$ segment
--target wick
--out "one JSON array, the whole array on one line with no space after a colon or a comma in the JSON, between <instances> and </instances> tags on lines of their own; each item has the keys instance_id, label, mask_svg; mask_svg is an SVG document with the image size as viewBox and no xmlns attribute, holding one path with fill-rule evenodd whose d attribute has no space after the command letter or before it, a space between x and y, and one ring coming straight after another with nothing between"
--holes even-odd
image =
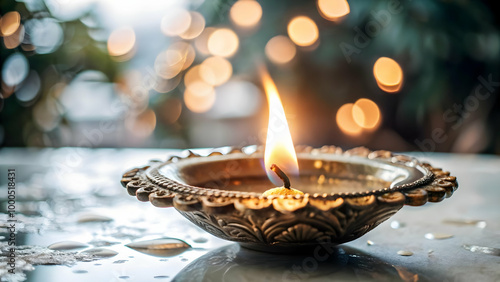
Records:
<instances>
[{"instance_id":1,"label":"wick","mask_svg":"<svg viewBox=\"0 0 500 282\"><path fill-rule=\"evenodd\" d=\"M283 180L285 188L290 189L290 181L288 177L276 164L272 164L270 168L273 172L275 172L280 179Z\"/></svg>"}]
</instances>

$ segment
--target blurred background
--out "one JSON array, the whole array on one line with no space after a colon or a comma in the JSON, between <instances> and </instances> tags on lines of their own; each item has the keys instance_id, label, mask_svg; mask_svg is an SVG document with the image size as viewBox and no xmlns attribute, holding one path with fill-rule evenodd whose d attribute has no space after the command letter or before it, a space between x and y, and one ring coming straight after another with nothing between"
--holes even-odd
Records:
<instances>
[{"instance_id":1,"label":"blurred background","mask_svg":"<svg viewBox=\"0 0 500 282\"><path fill-rule=\"evenodd\" d=\"M173 0L165 1L143 0L7 0L0 3L0 81L0 143L2 147L59 147L64 146L185 148L261 144L265 142L268 114L267 103L259 77L259 64L265 64L277 86L286 112L294 143L316 146L331 144L347 148L361 145L376 149L500 154L500 103L498 99L500 84L500 39L498 14L493 1L439 0L410 1L406 0L324 0L310 1L288 0L263 1L243 0Z\"/></svg>"}]
</instances>

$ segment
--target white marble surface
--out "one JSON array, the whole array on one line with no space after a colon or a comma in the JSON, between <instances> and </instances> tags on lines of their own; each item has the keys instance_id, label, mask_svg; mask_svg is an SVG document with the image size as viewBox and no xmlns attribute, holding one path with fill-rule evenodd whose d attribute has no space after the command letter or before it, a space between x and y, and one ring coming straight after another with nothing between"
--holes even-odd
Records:
<instances>
[{"instance_id":1,"label":"white marble surface","mask_svg":"<svg viewBox=\"0 0 500 282\"><path fill-rule=\"evenodd\" d=\"M459 188L452 197L440 203L429 203L421 207L405 207L392 218L364 236L352 242L339 246L325 261L317 261L303 255L272 255L242 249L236 244L218 239L197 228L171 208L160 209L129 196L119 183L121 173L129 168L144 164L150 159L165 159L173 150L133 149L22 149L9 148L0 150L0 174L6 174L8 168L15 168L17 176L17 206L25 215L18 215L19 221L18 246L27 245L47 246L53 243L70 240L92 245L107 242L106 248L119 252L116 256L90 262L78 262L71 266L51 265L36 266L33 271L26 272L28 281L168 281L174 279L180 281L319 281L327 280L356 281L378 280L429 281L500 281L500 256L471 252L463 248L464 244L500 248L500 158L496 156L441 154L413 154L437 166L446 169L458 178ZM126 247L127 242L173 236L189 243L194 247L179 254L166 253L159 257L145 254ZM77 223L80 218L89 215L110 217L111 221L101 222ZM430 240L423 236L430 232L453 234L452 239ZM478 225L445 223L450 220L463 220L467 219L485 221ZM0 198L6 199L5 179L2 175ZM396 253L400 250L413 251L413 256L401 256ZM396 220L404 226L396 230L390 226ZM6 218L3 214L0 223L4 226ZM373 241L374 245L368 245L367 240Z\"/></svg>"}]
</instances>

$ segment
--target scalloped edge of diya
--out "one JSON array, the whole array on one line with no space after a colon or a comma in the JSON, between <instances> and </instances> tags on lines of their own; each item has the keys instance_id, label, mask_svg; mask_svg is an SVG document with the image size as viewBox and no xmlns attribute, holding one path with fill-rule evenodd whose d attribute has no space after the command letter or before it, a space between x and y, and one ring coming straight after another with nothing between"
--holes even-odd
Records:
<instances>
[{"instance_id":1,"label":"scalloped edge of diya","mask_svg":"<svg viewBox=\"0 0 500 282\"><path fill-rule=\"evenodd\" d=\"M151 161L150 165L132 169L124 173L121 182L131 196L136 196L139 201L150 202L157 207L174 207L184 216L210 233L224 239L240 242L244 247L265 251L278 252L289 251L298 246L318 245L319 240L330 245L335 245L356 239L386 220L405 205L420 206L430 202L439 202L451 196L458 187L457 179L448 172L412 157L394 154L385 150L372 151L364 147L359 147L344 151L337 146L324 146L320 148L313 148L309 146L296 146L296 152L313 156L334 155L349 157L359 157L409 168L418 168L423 176L412 182L370 191L295 195L279 196L272 195L264 196L260 193L252 192L234 191L197 187L178 182L163 176L157 169L163 165L193 158L201 158L238 154L249 157L264 153L264 147L259 145L254 152L247 154L243 148L232 148L225 155L216 149L206 157L194 153L188 150L188 155L184 157L172 156L165 162Z\"/></svg>"},{"instance_id":2,"label":"scalloped edge of diya","mask_svg":"<svg viewBox=\"0 0 500 282\"><path fill-rule=\"evenodd\" d=\"M368 159L375 159L384 160L390 163L396 163L411 167L420 167L426 172L425 176L411 183L363 192L322 193L280 196L262 196L261 193L232 191L192 186L162 177L155 168L161 161L153 160L151 165L132 169L123 174L121 182L131 196L136 196L141 201L149 201L157 207L169 207L174 205L173 201L176 195L185 195L184 200L191 203L197 198L205 198L201 201L209 206L216 205L222 205L222 200L215 201L210 198L226 198L230 201L237 200L246 200L241 203L248 208L255 209L269 206L272 200L299 200L304 203L309 203L323 210L340 206L342 197L353 204L357 202L364 202L368 204L374 201L374 196L380 196L382 201L392 201L404 195L405 205L420 206L428 202L439 202L451 196L458 187L456 176L450 176L449 172L432 166L428 163L422 163L415 158L404 155L397 155L385 150L372 151L364 147L358 147L344 151L340 148L335 146L324 146L320 148L313 148L309 146L296 146L297 153L308 153L312 155L329 154L364 157ZM238 153L244 153L242 148L233 147L226 155ZM189 154L185 158L204 157L188 150ZM179 156L172 156L166 162L176 161L184 158ZM259 146L252 154L263 153L263 147ZM207 156L225 155L218 151L214 151Z\"/></svg>"}]
</instances>

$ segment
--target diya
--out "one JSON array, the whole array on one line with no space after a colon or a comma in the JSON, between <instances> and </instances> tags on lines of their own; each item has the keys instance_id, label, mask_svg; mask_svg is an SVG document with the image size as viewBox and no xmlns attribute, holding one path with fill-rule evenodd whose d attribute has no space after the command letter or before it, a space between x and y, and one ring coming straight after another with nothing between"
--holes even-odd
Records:
<instances>
[{"instance_id":1,"label":"diya","mask_svg":"<svg viewBox=\"0 0 500 282\"><path fill-rule=\"evenodd\" d=\"M174 207L186 218L206 231L220 238L237 242L247 248L270 252L294 252L313 249L317 245L332 246L356 239L368 232L393 215L405 205L420 206L428 202L439 202L452 195L458 186L456 178L448 172L408 156L394 154L388 151L374 151L361 147L344 151L335 145L318 148L303 146L294 147L278 93L269 76L264 72L263 79L270 110L270 115L266 147L220 148L203 157L187 150L183 156L174 156L163 162L154 160L148 165L130 170L123 174L121 182L129 194L144 202L148 201L158 207Z\"/></svg>"},{"instance_id":2,"label":"diya","mask_svg":"<svg viewBox=\"0 0 500 282\"><path fill-rule=\"evenodd\" d=\"M238 242L244 247L264 251L279 252L310 248L319 245L335 245L357 239L393 215L405 205L420 206L428 202L439 202L450 196L458 187L456 178L448 172L404 155L395 155L388 151L371 151L362 147L344 151L334 146L327 146L317 149L302 146L296 148L301 175L292 186L305 193L301 195L262 195L271 185L261 164L264 154L261 146L251 152L252 147L239 149L235 148L224 154L216 150L207 156L200 156L191 152L186 157L171 157L165 162L152 162L146 166L128 171L124 174L121 182L130 195L136 196L139 201L150 201L156 207L174 207L185 217L206 231L220 238Z\"/></svg>"}]
</instances>

